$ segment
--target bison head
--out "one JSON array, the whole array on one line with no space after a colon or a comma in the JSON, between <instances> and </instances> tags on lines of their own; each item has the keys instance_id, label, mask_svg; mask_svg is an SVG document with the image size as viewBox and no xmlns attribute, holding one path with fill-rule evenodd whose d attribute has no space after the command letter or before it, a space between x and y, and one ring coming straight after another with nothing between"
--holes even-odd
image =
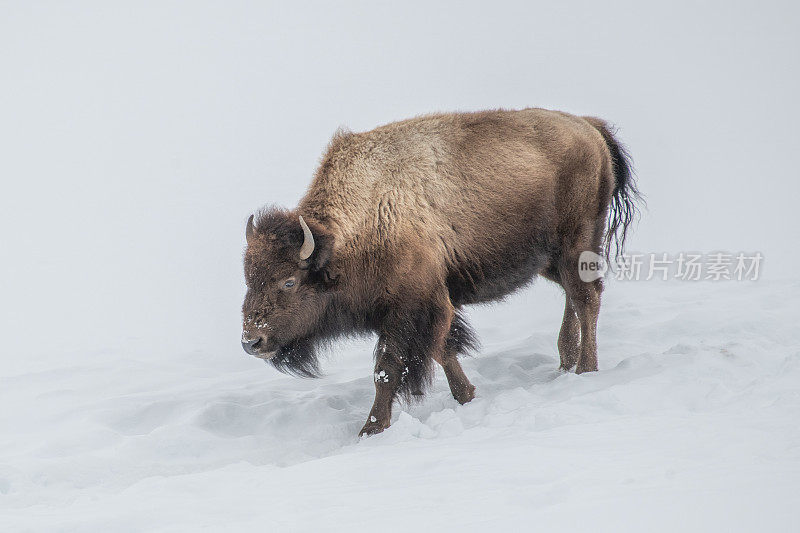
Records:
<instances>
[{"instance_id":1,"label":"bison head","mask_svg":"<svg viewBox=\"0 0 800 533\"><path fill-rule=\"evenodd\" d=\"M251 215L246 228L247 247L244 262L244 269L247 291L243 306L243 322L242 345L246 353L271 362L280 370L305 375L314 375L317 369L314 344L321 331L323 320L330 298L331 277L327 269L332 249L332 237L318 224L287 211L271 210L260 215L256 222Z\"/></svg>"}]
</instances>

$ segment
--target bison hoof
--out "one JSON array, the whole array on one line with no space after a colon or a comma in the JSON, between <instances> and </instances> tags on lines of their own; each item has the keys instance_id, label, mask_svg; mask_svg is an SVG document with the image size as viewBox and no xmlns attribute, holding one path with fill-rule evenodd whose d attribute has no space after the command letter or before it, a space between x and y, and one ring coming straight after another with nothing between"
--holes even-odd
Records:
<instances>
[{"instance_id":1,"label":"bison hoof","mask_svg":"<svg viewBox=\"0 0 800 533\"><path fill-rule=\"evenodd\" d=\"M597 366L597 362L592 365L584 365L579 363L576 368L576 374L581 374L585 372L591 372L596 371L598 370Z\"/></svg>"},{"instance_id":2,"label":"bison hoof","mask_svg":"<svg viewBox=\"0 0 800 533\"><path fill-rule=\"evenodd\" d=\"M462 405L469 402L475 398L475 385L470 385L464 388L457 392L453 393L453 395L457 402Z\"/></svg>"},{"instance_id":3,"label":"bison hoof","mask_svg":"<svg viewBox=\"0 0 800 533\"><path fill-rule=\"evenodd\" d=\"M370 419L365 424L359 433L359 437L371 436L383 432L388 426L388 424L385 424L376 420L371 415Z\"/></svg>"}]
</instances>

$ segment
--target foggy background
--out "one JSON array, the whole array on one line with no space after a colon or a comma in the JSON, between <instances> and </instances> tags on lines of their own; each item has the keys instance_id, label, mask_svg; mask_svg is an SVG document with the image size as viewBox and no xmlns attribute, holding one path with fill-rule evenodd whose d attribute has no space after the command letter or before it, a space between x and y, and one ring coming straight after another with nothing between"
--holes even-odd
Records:
<instances>
[{"instance_id":1,"label":"foggy background","mask_svg":"<svg viewBox=\"0 0 800 533\"><path fill-rule=\"evenodd\" d=\"M116 3L0 2L0 254L2 353L5 373L86 352L117 357L143 352L167 358L172 351L217 353L233 365L253 364L239 347L244 227L248 215L266 203L294 207L307 186L330 136L341 125L360 132L384 123L428 112L536 106L599 116L618 125L620 139L630 148L648 207L627 249L643 251L762 251L764 278L792 276L798 256L798 72L797 6L791 2L644 3L640 2L374 3L275 5L258 2L154 2ZM527 291L531 303L555 290L542 281Z\"/></svg>"}]
</instances>

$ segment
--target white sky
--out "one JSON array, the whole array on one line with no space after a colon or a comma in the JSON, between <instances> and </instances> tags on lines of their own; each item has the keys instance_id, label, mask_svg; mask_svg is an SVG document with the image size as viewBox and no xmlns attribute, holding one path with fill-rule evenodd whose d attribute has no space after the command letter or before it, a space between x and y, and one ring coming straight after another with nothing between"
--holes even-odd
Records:
<instances>
[{"instance_id":1,"label":"white sky","mask_svg":"<svg viewBox=\"0 0 800 533\"><path fill-rule=\"evenodd\" d=\"M82 350L117 352L119 346L190 350L238 350L245 219L255 209L269 202L293 207L305 189L329 136L342 124L357 131L424 112L536 106L600 116L616 123L633 156L649 206L629 248L644 251L763 251L765 277L792 276L798 257L798 160L800 104L798 9L793 2L646 3L642 2L494 2L486 3L367 3L275 6L260 2L0 3L0 212L3 355L8 359Z\"/></svg>"}]
</instances>

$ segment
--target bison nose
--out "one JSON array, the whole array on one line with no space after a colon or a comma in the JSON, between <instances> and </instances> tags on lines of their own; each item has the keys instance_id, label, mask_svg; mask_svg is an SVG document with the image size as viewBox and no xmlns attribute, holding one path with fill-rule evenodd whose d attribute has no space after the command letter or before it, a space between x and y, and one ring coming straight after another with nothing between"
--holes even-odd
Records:
<instances>
[{"instance_id":1,"label":"bison nose","mask_svg":"<svg viewBox=\"0 0 800 533\"><path fill-rule=\"evenodd\" d=\"M245 338L243 335L241 341L244 351L250 355L256 355L257 353L256 349L260 344L262 340L260 338L250 339Z\"/></svg>"}]
</instances>

